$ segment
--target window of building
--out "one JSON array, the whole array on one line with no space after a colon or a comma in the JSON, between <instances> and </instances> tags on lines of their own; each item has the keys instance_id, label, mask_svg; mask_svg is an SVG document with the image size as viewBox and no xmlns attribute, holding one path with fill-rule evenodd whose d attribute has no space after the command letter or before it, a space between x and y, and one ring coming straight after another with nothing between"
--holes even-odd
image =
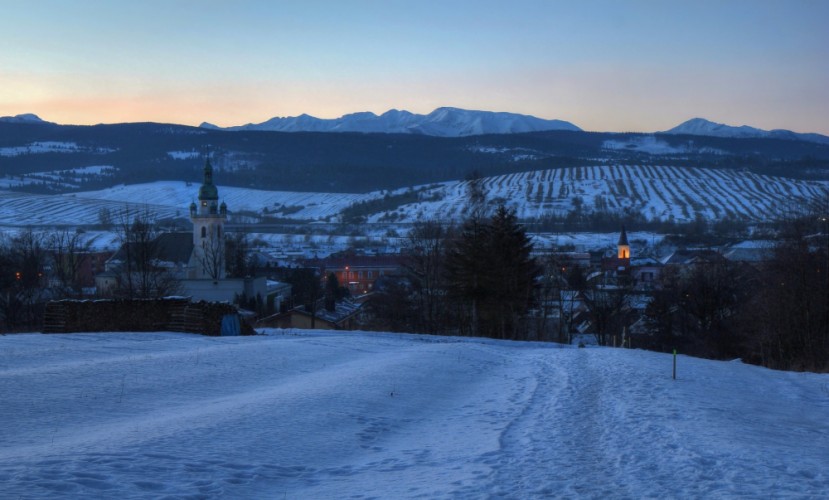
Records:
<instances>
[{"instance_id":1,"label":"window of building","mask_svg":"<svg viewBox=\"0 0 829 500\"><path fill-rule=\"evenodd\" d=\"M206 237L206 227L201 227L201 237L204 238Z\"/></svg>"}]
</instances>

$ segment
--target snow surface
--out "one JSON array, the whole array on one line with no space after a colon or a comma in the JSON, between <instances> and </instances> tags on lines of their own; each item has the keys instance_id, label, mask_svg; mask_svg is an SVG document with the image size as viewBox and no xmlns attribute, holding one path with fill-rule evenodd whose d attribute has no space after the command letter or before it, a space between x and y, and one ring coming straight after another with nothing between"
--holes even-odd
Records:
<instances>
[{"instance_id":1,"label":"snow surface","mask_svg":"<svg viewBox=\"0 0 829 500\"><path fill-rule=\"evenodd\" d=\"M603 142L602 148L610 150L618 150L633 151L655 155L669 155L686 154L690 152L713 154L725 154L722 150L705 147L695 147L691 144L683 145L676 147L652 135L644 135L640 136L636 136L626 140L607 140Z\"/></svg>"},{"instance_id":2,"label":"snow surface","mask_svg":"<svg viewBox=\"0 0 829 500\"><path fill-rule=\"evenodd\" d=\"M287 207L303 207L297 211L293 211L287 216L295 219L314 218L322 218L335 215L352 204L379 196L379 194L326 193L304 192L268 191L218 185L221 200L226 202L231 213L246 210L260 212L266 208L275 216L282 216L278 210ZM190 204L198 195L199 184L176 181L158 181L153 183L126 185L121 185L103 190L74 193L68 196L84 198L90 200L100 200L135 203L140 200L151 205L166 205L171 209L187 210Z\"/></svg>"},{"instance_id":3,"label":"snow surface","mask_svg":"<svg viewBox=\"0 0 829 500\"><path fill-rule=\"evenodd\" d=\"M671 356L652 352L603 348L578 349L547 344L355 332L271 331L268 336L217 338L168 333L39 335L0 335L0 497L7 498L349 498L498 498L597 497L620 498L824 497L829 489L829 375L776 372L736 362L717 362L679 356L677 381L671 379Z\"/></svg>"},{"instance_id":4,"label":"snow surface","mask_svg":"<svg viewBox=\"0 0 829 500\"><path fill-rule=\"evenodd\" d=\"M113 152L117 150L102 147L82 146L74 142L46 141L34 142L24 146L5 147L0 148L0 156L10 157L31 154L60 153L88 153L103 154Z\"/></svg>"},{"instance_id":5,"label":"snow surface","mask_svg":"<svg viewBox=\"0 0 829 500\"><path fill-rule=\"evenodd\" d=\"M40 172L34 172L25 174L5 175L0 175L0 189L8 189L21 186L35 184L47 185L56 189L77 188L81 186L83 182L88 181L90 177L99 180L113 176L117 170L113 165L94 165L90 166Z\"/></svg>"},{"instance_id":6,"label":"snow surface","mask_svg":"<svg viewBox=\"0 0 829 500\"><path fill-rule=\"evenodd\" d=\"M183 160L196 159L202 156L202 152L192 151L170 151L166 153L170 157L175 160Z\"/></svg>"}]
</instances>

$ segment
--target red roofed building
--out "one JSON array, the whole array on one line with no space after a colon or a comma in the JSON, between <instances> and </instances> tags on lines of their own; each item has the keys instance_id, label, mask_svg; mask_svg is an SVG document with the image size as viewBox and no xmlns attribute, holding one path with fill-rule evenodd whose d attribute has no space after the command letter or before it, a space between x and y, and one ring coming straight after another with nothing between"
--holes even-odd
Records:
<instances>
[{"instance_id":1,"label":"red roofed building","mask_svg":"<svg viewBox=\"0 0 829 500\"><path fill-rule=\"evenodd\" d=\"M362 255L353 255L351 256L332 256L322 261L323 277L333 272L336 276L340 285L348 288L352 295L364 294L373 291L375 281L379 278L385 276L399 274L402 268L404 257L397 255L380 255L376 256Z\"/></svg>"}]
</instances>

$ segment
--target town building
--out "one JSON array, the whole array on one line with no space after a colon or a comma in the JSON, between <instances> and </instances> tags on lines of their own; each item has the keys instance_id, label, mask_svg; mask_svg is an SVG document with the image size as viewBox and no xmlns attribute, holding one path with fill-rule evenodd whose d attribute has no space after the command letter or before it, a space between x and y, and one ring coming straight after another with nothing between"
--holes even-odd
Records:
<instances>
[{"instance_id":1,"label":"town building","mask_svg":"<svg viewBox=\"0 0 829 500\"><path fill-rule=\"evenodd\" d=\"M366 294L373 291L377 280L384 277L399 274L403 263L403 258L398 255L352 255L348 256L333 256L321 261L320 266L324 272L323 277L334 272L340 285L347 287L352 296Z\"/></svg>"},{"instance_id":2,"label":"town building","mask_svg":"<svg viewBox=\"0 0 829 500\"><path fill-rule=\"evenodd\" d=\"M197 300L232 302L244 298L249 301L278 304L289 300L290 292L284 284L272 282L270 288L264 277L227 278L226 270L225 224L228 218L228 208L224 202L219 203L219 191L213 180L213 168L208 158L203 169L203 182L198 191L198 201L190 204L190 219L193 224L192 233L161 233L145 246L150 255L150 262L155 271L168 277L169 290L152 290L150 295L175 293ZM117 294L122 287L126 271L133 268L126 265L138 249L136 242L124 244L107 262L105 272L96 275L99 296L111 296Z\"/></svg>"}]
</instances>

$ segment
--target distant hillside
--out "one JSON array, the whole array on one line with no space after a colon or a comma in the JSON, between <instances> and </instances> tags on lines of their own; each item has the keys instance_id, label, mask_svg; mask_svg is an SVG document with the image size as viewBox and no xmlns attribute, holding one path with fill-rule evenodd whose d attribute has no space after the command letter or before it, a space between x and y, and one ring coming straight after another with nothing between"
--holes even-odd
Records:
<instances>
[{"instance_id":1,"label":"distant hillside","mask_svg":"<svg viewBox=\"0 0 829 500\"><path fill-rule=\"evenodd\" d=\"M768 138L733 138L664 134L626 134L555 131L450 137L410 134L228 131L150 123L86 126L64 126L31 120L24 122L0 122L0 189L11 189L44 194L104 189L119 184L135 184L162 180L199 182L205 157L210 155L223 185L281 191L362 193L464 179L474 172L486 177L557 168L618 164L734 169L804 179L829 179L829 145L803 141Z\"/></svg>"},{"instance_id":2,"label":"distant hillside","mask_svg":"<svg viewBox=\"0 0 829 500\"><path fill-rule=\"evenodd\" d=\"M829 183L795 180L730 170L640 165L614 165L565 168L518 173L486 178L481 182L492 206L501 203L515 209L520 220L531 221L550 216L563 216L576 211L583 213L636 214L648 220L688 222L699 216L712 221L728 218L753 222L773 220L795 209L806 207L818 200L829 198ZM466 216L467 182L455 182L428 189L419 194L421 201L404 205L396 209L371 216L370 221L394 220L406 222L438 216L444 218L460 219Z\"/></svg>"},{"instance_id":3,"label":"distant hillside","mask_svg":"<svg viewBox=\"0 0 829 500\"><path fill-rule=\"evenodd\" d=\"M643 221L648 220L687 222L701 216L712 221L728 218L751 222L768 221L829 197L829 183L764 176L742 171L642 165L616 165L565 168L517 173L485 178L482 183L491 207L501 203L515 209L521 220L531 222L551 217L564 217L571 213L621 215ZM221 175L217 174L220 196L228 204L233 220L246 223L276 219L335 223L344 220L363 220L369 223L409 223L426 220L460 220L467 215L467 181L455 181L361 194L349 193L319 193L257 190L223 185ZM102 208L115 214L127 207L140 210L147 208L162 218L187 218L187 208L196 195L199 184L167 181L110 188L105 190L53 196L0 192L0 217L7 225L38 226L98 224Z\"/></svg>"}]
</instances>

